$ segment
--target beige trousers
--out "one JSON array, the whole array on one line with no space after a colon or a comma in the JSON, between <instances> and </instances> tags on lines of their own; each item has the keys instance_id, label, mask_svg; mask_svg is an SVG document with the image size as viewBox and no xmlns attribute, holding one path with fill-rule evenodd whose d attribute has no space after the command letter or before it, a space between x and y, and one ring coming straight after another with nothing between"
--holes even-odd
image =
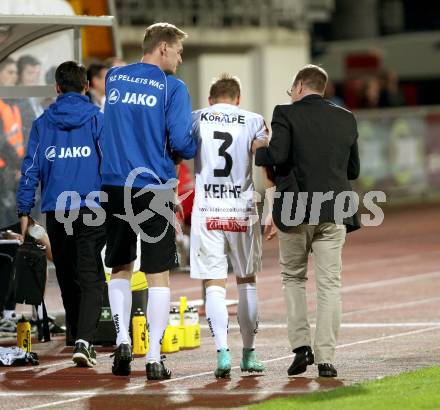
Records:
<instances>
[{"instance_id":1,"label":"beige trousers","mask_svg":"<svg viewBox=\"0 0 440 410\"><path fill-rule=\"evenodd\" d=\"M291 228L287 233L279 231L280 263L282 269L283 289L286 300L288 335L292 349L302 346L311 346L311 338L310 327L307 316L306 288L308 256L312 251L316 281L317 296L316 327L314 345L315 363L333 363L336 342L340 326L341 314L340 276L342 268L341 256L346 234L345 226L332 223L324 223L317 225L301 225Z\"/></svg>"}]
</instances>

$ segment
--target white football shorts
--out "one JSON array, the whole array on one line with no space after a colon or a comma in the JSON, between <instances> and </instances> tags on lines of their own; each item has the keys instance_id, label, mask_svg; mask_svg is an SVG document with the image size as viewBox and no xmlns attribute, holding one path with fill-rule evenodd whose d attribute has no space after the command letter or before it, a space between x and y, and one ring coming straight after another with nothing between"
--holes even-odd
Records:
<instances>
[{"instance_id":1,"label":"white football shorts","mask_svg":"<svg viewBox=\"0 0 440 410\"><path fill-rule=\"evenodd\" d=\"M253 276L261 270L261 232L258 220L250 226L239 222L234 218L219 218L199 217L192 215L190 257L190 278L203 280L214 279L226 279L228 272L228 255L231 261L233 270L236 276L241 278Z\"/></svg>"}]
</instances>

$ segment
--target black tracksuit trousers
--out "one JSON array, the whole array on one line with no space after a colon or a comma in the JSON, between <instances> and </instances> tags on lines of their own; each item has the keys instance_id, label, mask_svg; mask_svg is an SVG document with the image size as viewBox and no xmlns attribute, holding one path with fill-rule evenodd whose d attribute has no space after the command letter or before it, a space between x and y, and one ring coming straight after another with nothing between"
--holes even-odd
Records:
<instances>
[{"instance_id":1,"label":"black tracksuit trousers","mask_svg":"<svg viewBox=\"0 0 440 410\"><path fill-rule=\"evenodd\" d=\"M62 299L66 315L66 322L70 327L70 331L73 341L80 339L93 343L100 316L105 280L104 269L101 257L101 252L105 242L105 231L104 226L86 226L83 221L83 215L93 213L87 208L81 208L77 220L73 222L73 235L67 235L63 223L57 222L54 212L48 212L46 220L47 230L51 245L57 279L60 287Z\"/></svg>"}]
</instances>

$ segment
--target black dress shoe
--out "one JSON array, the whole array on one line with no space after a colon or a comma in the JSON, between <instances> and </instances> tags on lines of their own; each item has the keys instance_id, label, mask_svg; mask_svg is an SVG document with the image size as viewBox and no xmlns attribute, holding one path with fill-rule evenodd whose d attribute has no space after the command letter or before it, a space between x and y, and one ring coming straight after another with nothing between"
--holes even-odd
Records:
<instances>
[{"instance_id":1,"label":"black dress shoe","mask_svg":"<svg viewBox=\"0 0 440 410\"><path fill-rule=\"evenodd\" d=\"M292 351L295 353L295 357L292 363L287 372L289 376L291 376L303 373L306 371L308 365L312 365L314 362L314 356L311 347L307 346L303 346L295 349Z\"/></svg>"},{"instance_id":2,"label":"black dress shoe","mask_svg":"<svg viewBox=\"0 0 440 410\"><path fill-rule=\"evenodd\" d=\"M318 368L319 376L322 377L337 377L337 371L333 365L329 363L325 363L323 364L318 364Z\"/></svg>"}]
</instances>

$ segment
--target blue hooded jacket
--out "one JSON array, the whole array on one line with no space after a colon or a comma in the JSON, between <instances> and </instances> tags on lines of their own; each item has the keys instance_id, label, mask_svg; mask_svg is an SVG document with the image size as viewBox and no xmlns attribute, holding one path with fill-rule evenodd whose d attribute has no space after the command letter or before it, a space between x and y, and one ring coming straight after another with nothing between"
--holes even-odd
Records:
<instances>
[{"instance_id":1,"label":"blue hooded jacket","mask_svg":"<svg viewBox=\"0 0 440 410\"><path fill-rule=\"evenodd\" d=\"M42 212L77 208L85 206L100 206L94 201L86 201L87 196L91 191L100 191L101 179L99 171L101 156L99 144L103 126L103 115L96 106L91 103L88 97L74 92L59 95L55 102L37 119L33 123L26 154L22 166L22 173L17 193L17 207L19 212L28 214L35 204L35 193L41 181ZM57 199L61 193L66 191L74 191L79 194L81 201L61 201L57 210Z\"/></svg>"}]
</instances>

